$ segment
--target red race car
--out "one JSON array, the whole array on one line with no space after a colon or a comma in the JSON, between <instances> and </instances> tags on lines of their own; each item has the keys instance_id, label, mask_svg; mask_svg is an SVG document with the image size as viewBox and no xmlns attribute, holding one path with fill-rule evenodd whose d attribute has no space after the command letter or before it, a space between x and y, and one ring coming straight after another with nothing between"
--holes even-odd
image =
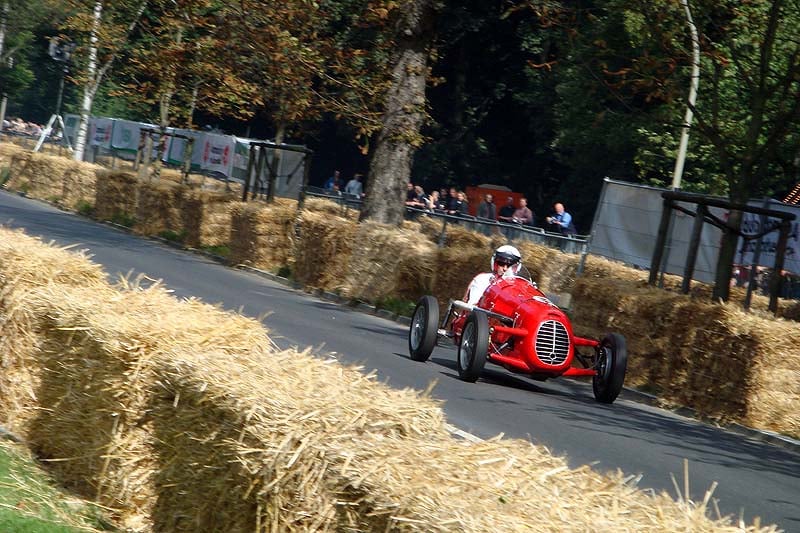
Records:
<instances>
[{"instance_id":1,"label":"red race car","mask_svg":"<svg viewBox=\"0 0 800 533\"><path fill-rule=\"evenodd\" d=\"M458 347L457 368L460 379L473 383L478 379L487 361L540 381L561 376L591 376L593 380L593 393L598 402L612 404L622 389L627 365L626 341L622 335L611 333L599 341L575 336L569 318L540 291L534 282L524 276L517 275L497 279L491 283L475 306L459 300L451 301L440 327L438 301L432 296L423 296L416 306L410 325L408 341L411 360L424 362L428 359L440 338L452 339ZM580 354L579 348L591 350L590 354Z\"/></svg>"}]
</instances>

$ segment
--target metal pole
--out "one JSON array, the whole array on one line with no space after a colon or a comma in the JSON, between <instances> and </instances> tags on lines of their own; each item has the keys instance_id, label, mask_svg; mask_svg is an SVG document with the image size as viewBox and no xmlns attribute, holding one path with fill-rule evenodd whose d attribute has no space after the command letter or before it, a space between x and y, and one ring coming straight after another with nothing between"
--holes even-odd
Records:
<instances>
[{"instance_id":1,"label":"metal pole","mask_svg":"<svg viewBox=\"0 0 800 533\"><path fill-rule=\"evenodd\" d=\"M691 282L694 272L699 245L705 217L707 212L707 207L702 204L698 204L696 212L684 271L684 275L682 283L682 293L687 294L691 286Z\"/></svg>"}]
</instances>

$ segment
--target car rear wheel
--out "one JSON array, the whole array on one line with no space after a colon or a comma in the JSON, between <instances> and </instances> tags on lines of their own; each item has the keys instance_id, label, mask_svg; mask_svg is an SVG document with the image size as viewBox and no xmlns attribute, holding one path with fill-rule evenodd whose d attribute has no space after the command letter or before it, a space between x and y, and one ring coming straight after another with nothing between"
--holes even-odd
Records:
<instances>
[{"instance_id":1,"label":"car rear wheel","mask_svg":"<svg viewBox=\"0 0 800 533\"><path fill-rule=\"evenodd\" d=\"M438 301L432 296L426 295L419 300L413 313L409 330L408 344L411 360L423 362L427 360L431 354L436 344L438 327L439 314Z\"/></svg>"},{"instance_id":2,"label":"car rear wheel","mask_svg":"<svg viewBox=\"0 0 800 533\"><path fill-rule=\"evenodd\" d=\"M458 351L457 366L460 379L469 382L475 382L479 377L487 359L489 336L488 318L485 313L473 312L469 315L463 329Z\"/></svg>"},{"instance_id":3,"label":"car rear wheel","mask_svg":"<svg viewBox=\"0 0 800 533\"><path fill-rule=\"evenodd\" d=\"M622 390L627 366L627 351L625 338L621 334L611 333L602 340L598 349L595 367L597 372L593 379L593 391L597 402L612 404Z\"/></svg>"}]
</instances>

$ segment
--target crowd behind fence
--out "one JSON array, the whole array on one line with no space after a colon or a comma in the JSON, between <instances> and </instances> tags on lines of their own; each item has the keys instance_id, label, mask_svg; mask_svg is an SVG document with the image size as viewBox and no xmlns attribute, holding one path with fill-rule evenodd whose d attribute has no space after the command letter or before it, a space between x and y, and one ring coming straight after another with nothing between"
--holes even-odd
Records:
<instances>
[{"instance_id":1,"label":"crowd behind fence","mask_svg":"<svg viewBox=\"0 0 800 533\"><path fill-rule=\"evenodd\" d=\"M546 231L539 227L505 223L494 220L475 217L470 215L451 215L437 211L405 207L405 219L414 220L420 217L430 217L442 222L442 226L438 240L439 246L443 246L447 236L448 226L459 226L488 236L502 234L511 242L526 241L551 247L569 253L585 255L588 247L588 236L580 235L574 235L570 236ZM342 208L342 214L346 215L349 210L360 211L363 202L361 198L341 192L334 192L322 188L309 186L306 190L306 196L325 198L339 203Z\"/></svg>"}]
</instances>

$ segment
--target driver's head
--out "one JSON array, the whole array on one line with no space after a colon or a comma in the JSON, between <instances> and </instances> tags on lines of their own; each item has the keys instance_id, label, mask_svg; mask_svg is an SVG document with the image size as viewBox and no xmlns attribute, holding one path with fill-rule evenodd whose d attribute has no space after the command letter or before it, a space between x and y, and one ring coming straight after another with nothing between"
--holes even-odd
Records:
<instances>
[{"instance_id":1,"label":"driver's head","mask_svg":"<svg viewBox=\"0 0 800 533\"><path fill-rule=\"evenodd\" d=\"M516 275L521 267L521 255L516 247L509 245L503 245L496 250L492 255L491 264L492 272L499 277L508 277Z\"/></svg>"}]
</instances>

